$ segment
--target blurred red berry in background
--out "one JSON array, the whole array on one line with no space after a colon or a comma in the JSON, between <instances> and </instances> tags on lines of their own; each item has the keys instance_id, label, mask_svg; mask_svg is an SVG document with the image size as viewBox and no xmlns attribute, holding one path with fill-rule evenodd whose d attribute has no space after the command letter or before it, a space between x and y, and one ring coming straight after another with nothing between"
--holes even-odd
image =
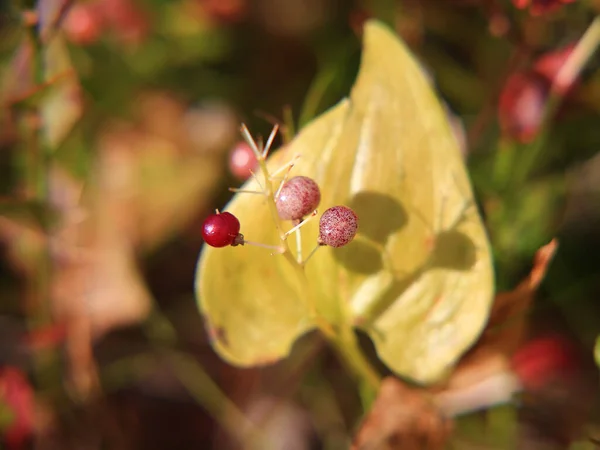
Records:
<instances>
[{"instance_id":1,"label":"blurred red berry in background","mask_svg":"<svg viewBox=\"0 0 600 450\"><path fill-rule=\"evenodd\" d=\"M254 153L250 146L245 141L240 141L229 154L229 170L235 177L241 180L246 180L251 176L252 172L256 172L258 166L258 162Z\"/></svg>"},{"instance_id":2,"label":"blurred red berry in background","mask_svg":"<svg viewBox=\"0 0 600 450\"><path fill-rule=\"evenodd\" d=\"M549 13L555 11L565 4L573 3L576 0L513 0L513 3L516 8L521 9L529 8L529 11L532 16L537 16Z\"/></svg>"},{"instance_id":3,"label":"blurred red berry in background","mask_svg":"<svg viewBox=\"0 0 600 450\"><path fill-rule=\"evenodd\" d=\"M554 381L558 378L569 378L577 374L581 368L578 354L573 344L559 336L545 336L529 341L512 356L512 368L519 378L525 390L536 390L545 387L549 382Z\"/></svg>"},{"instance_id":4,"label":"blurred red berry in background","mask_svg":"<svg viewBox=\"0 0 600 450\"><path fill-rule=\"evenodd\" d=\"M105 19L119 40L125 42L135 44L141 42L145 38L149 31L149 22L144 11L140 8L138 4L132 0L102 0L103 9L102 9Z\"/></svg>"},{"instance_id":5,"label":"blurred red berry in background","mask_svg":"<svg viewBox=\"0 0 600 450\"><path fill-rule=\"evenodd\" d=\"M565 94L572 86L572 83L561 86L557 85L557 76L560 70L563 66L575 47L575 43L571 43L571 44L556 50L544 54L534 63L533 70L540 75L546 78L556 91L561 94Z\"/></svg>"},{"instance_id":6,"label":"blurred red berry in background","mask_svg":"<svg viewBox=\"0 0 600 450\"><path fill-rule=\"evenodd\" d=\"M597 369L573 341L564 336L553 334L541 336L528 341L512 356L512 368L519 378L524 391L520 399L519 415L520 419L519 448L569 448L572 443L581 436L596 398L598 382Z\"/></svg>"},{"instance_id":7,"label":"blurred red berry in background","mask_svg":"<svg viewBox=\"0 0 600 450\"><path fill-rule=\"evenodd\" d=\"M539 131L541 125L549 87L545 79L537 74L528 72L514 73L508 78L500 95L498 109L498 118L501 130L504 135L521 143L529 143L535 138Z\"/></svg>"},{"instance_id":8,"label":"blurred red berry in background","mask_svg":"<svg viewBox=\"0 0 600 450\"><path fill-rule=\"evenodd\" d=\"M247 14L247 0L199 0L202 7L206 14L214 21L220 23L235 23L239 22L245 18Z\"/></svg>"},{"instance_id":9,"label":"blurred red berry in background","mask_svg":"<svg viewBox=\"0 0 600 450\"><path fill-rule=\"evenodd\" d=\"M35 411L33 390L25 374L20 369L13 367L7 366L0 369L0 401L6 405L11 411L13 415L12 422L3 430L3 435L4 441L9 449L14 450L23 448L33 431L34 425L34 417Z\"/></svg>"},{"instance_id":10,"label":"blurred red berry in background","mask_svg":"<svg viewBox=\"0 0 600 450\"><path fill-rule=\"evenodd\" d=\"M86 2L88 3L77 3L72 6L67 13L63 23L63 29L66 34L68 39L72 42L79 45L88 45L97 41L103 31L104 27L103 13L100 3Z\"/></svg>"},{"instance_id":11,"label":"blurred red berry in background","mask_svg":"<svg viewBox=\"0 0 600 450\"><path fill-rule=\"evenodd\" d=\"M540 128L548 96L551 89L555 89L556 93L564 95L573 87L573 79L566 82L557 81L557 75L576 45L570 44L558 50L545 53L534 62L530 70L515 73L508 77L500 95L498 109L498 118L503 135L522 143L529 143L536 137ZM565 85L557 85L561 82Z\"/></svg>"},{"instance_id":12,"label":"blurred red berry in background","mask_svg":"<svg viewBox=\"0 0 600 450\"><path fill-rule=\"evenodd\" d=\"M67 333L67 328L65 324L62 323L58 324L54 324L31 330L22 337L22 344L26 345L31 350L35 350L39 349L56 347L64 343Z\"/></svg>"},{"instance_id":13,"label":"blurred red berry in background","mask_svg":"<svg viewBox=\"0 0 600 450\"><path fill-rule=\"evenodd\" d=\"M149 23L145 13L138 5L131 0L98 0L74 4L69 10L63 24L63 29L71 42L81 45L88 45L98 41L102 34L112 31L119 41L127 43L138 43L145 38L149 30Z\"/></svg>"}]
</instances>

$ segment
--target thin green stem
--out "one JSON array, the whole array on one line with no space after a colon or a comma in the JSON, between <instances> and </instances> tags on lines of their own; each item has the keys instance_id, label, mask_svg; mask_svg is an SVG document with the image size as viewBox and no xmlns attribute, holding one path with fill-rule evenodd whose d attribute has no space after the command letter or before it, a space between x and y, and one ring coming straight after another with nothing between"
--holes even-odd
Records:
<instances>
[{"instance_id":1,"label":"thin green stem","mask_svg":"<svg viewBox=\"0 0 600 450\"><path fill-rule=\"evenodd\" d=\"M344 326L336 338L329 340L352 370L373 390L377 390L381 381L381 377L365 357L358 343L355 333L351 326Z\"/></svg>"},{"instance_id":2,"label":"thin green stem","mask_svg":"<svg viewBox=\"0 0 600 450\"><path fill-rule=\"evenodd\" d=\"M304 269L304 263L298 262L292 253L286 240L287 236L283 230L283 226L276 207L274 195L273 182L268 170L266 158L269 149L263 149L255 143L246 127L242 125L242 134L257 155L258 163L264 179L264 190L271 217L281 241L284 256L293 269L300 286L303 298L311 318L322 333L359 379L374 392L379 387L380 377L365 357L360 348L350 322L344 319L336 328L322 316L318 310L314 292Z\"/></svg>"},{"instance_id":3,"label":"thin green stem","mask_svg":"<svg viewBox=\"0 0 600 450\"><path fill-rule=\"evenodd\" d=\"M322 100L327 90L335 79L337 72L337 68L334 66L328 66L319 72L313 81L305 98L301 111L299 119L299 126L302 127L306 125L317 113Z\"/></svg>"},{"instance_id":4,"label":"thin green stem","mask_svg":"<svg viewBox=\"0 0 600 450\"><path fill-rule=\"evenodd\" d=\"M357 342L354 332L348 321L342 320L338 327L334 327L321 316L315 310L316 314L314 318L320 330L327 340L336 350L356 376L372 389L377 390L380 383L380 377L365 357ZM304 294L309 304L316 305L313 292L311 288L311 284L302 265L298 264L294 261L293 266L302 285L305 286Z\"/></svg>"},{"instance_id":5,"label":"thin green stem","mask_svg":"<svg viewBox=\"0 0 600 450\"><path fill-rule=\"evenodd\" d=\"M176 330L166 317L161 314L156 307L148 320L145 330L149 340L155 343L169 362L175 375L194 399L229 433L239 441L245 448L255 450L269 448L266 436L238 408L225 394L206 372L199 362L190 355L176 349L178 339ZM148 358L131 361L137 363L148 364ZM112 377L116 377L113 369Z\"/></svg>"},{"instance_id":6,"label":"thin green stem","mask_svg":"<svg viewBox=\"0 0 600 450\"><path fill-rule=\"evenodd\" d=\"M288 105L283 108L283 120L284 124L283 135L283 141L284 145L289 144L293 139L295 135L295 127L291 107Z\"/></svg>"},{"instance_id":7,"label":"thin green stem","mask_svg":"<svg viewBox=\"0 0 600 450\"><path fill-rule=\"evenodd\" d=\"M321 246L322 245L317 244L311 251L304 260L300 261L300 264L304 267L312 257L318 250Z\"/></svg>"},{"instance_id":8,"label":"thin green stem","mask_svg":"<svg viewBox=\"0 0 600 450\"><path fill-rule=\"evenodd\" d=\"M303 261L302 242L302 236L301 234L298 230L295 235L296 239L296 259L299 264L304 265Z\"/></svg>"},{"instance_id":9,"label":"thin green stem","mask_svg":"<svg viewBox=\"0 0 600 450\"><path fill-rule=\"evenodd\" d=\"M40 202L45 204L49 202L49 182L48 178L52 159L52 150L43 136L40 109L36 108L24 110L21 117L23 125L24 139L29 156L25 164L26 176L26 191ZM50 311L50 291L52 280L52 259L47 239L37 261L34 274L26 295L27 323L28 329L35 329L53 323ZM34 365L39 384L44 389L50 390L61 383L61 370L58 352L52 348L37 350L34 355ZM28 38L33 50L33 76L36 86L42 85L47 81L44 66L45 49L43 40L38 33L37 24L31 23L26 28ZM42 224L45 235L49 235L50 231L45 220Z\"/></svg>"},{"instance_id":10,"label":"thin green stem","mask_svg":"<svg viewBox=\"0 0 600 450\"><path fill-rule=\"evenodd\" d=\"M188 354L181 352L170 351L166 355L179 380L183 384L190 395L211 414L225 430L237 439L246 449L266 449L270 448L265 436L237 407L222 391L197 361Z\"/></svg>"}]
</instances>

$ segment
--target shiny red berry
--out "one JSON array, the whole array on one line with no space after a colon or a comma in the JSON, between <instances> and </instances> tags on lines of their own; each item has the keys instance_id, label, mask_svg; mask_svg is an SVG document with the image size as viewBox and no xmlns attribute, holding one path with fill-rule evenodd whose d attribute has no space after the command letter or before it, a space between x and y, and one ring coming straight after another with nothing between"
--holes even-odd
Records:
<instances>
[{"instance_id":1,"label":"shiny red berry","mask_svg":"<svg viewBox=\"0 0 600 450\"><path fill-rule=\"evenodd\" d=\"M207 244L213 247L224 247L230 245L237 245L243 242L243 237L240 233L240 222L234 215L228 212L223 212L210 215L205 220L202 227L202 237Z\"/></svg>"},{"instance_id":2,"label":"shiny red berry","mask_svg":"<svg viewBox=\"0 0 600 450\"><path fill-rule=\"evenodd\" d=\"M246 180L251 176L252 172L256 172L258 167L258 162L253 150L247 143L242 141L237 144L231 152L229 156L229 170L235 177L241 180Z\"/></svg>"},{"instance_id":3,"label":"shiny red berry","mask_svg":"<svg viewBox=\"0 0 600 450\"><path fill-rule=\"evenodd\" d=\"M317 184L313 179L303 176L297 176L292 178L283 185L276 202L277 211L281 219L286 220L298 220L313 212L317 207L320 202L321 197L320 190Z\"/></svg>"},{"instance_id":4,"label":"shiny red berry","mask_svg":"<svg viewBox=\"0 0 600 450\"><path fill-rule=\"evenodd\" d=\"M327 245L333 247L341 247L346 245L352 241L356 234L358 229L358 217L351 208L344 206L335 206L326 210L320 218L318 242L319 245Z\"/></svg>"}]
</instances>

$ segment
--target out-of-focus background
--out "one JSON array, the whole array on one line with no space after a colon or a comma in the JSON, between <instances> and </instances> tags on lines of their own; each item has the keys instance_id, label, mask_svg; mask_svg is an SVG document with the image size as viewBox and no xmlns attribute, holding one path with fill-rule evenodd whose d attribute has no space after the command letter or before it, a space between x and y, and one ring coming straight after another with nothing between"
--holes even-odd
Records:
<instances>
[{"instance_id":1,"label":"out-of-focus background","mask_svg":"<svg viewBox=\"0 0 600 450\"><path fill-rule=\"evenodd\" d=\"M396 30L417 55L444 102L464 154L492 244L499 292L511 290L529 273L536 250L556 236L560 244L531 311L531 339L546 339L525 358L538 364L525 370L536 387L516 403L463 417L455 425L450 448L595 448L597 405L593 346L600 327L600 80L598 57L590 55L573 83L556 84L556 75L600 9L599 1L519 0L174 0L2 1L0 12L0 430L2 449L167 449L240 448L222 422L235 423L235 413L219 394L218 386L244 414L287 449L348 449L363 413L353 380L330 352L308 337L300 342L288 360L263 369L236 369L221 361L211 349L193 293L195 263L202 246L201 225L205 217L232 197L227 188L241 185L248 174L247 150L240 143L240 122L266 137L274 123L282 123L284 134L293 132L348 94L359 66L362 25L369 18L378 18ZM549 123L542 120L549 96L561 101ZM390 440L374 448L408 448ZM591 386L582 392L572 386Z\"/></svg>"}]
</instances>

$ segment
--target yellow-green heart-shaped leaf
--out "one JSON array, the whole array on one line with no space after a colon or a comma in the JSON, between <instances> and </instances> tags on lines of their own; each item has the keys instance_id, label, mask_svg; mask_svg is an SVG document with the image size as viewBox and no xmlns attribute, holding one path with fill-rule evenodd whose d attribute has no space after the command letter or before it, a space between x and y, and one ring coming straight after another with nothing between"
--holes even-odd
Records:
<instances>
[{"instance_id":1,"label":"yellow-green heart-shaped leaf","mask_svg":"<svg viewBox=\"0 0 600 450\"><path fill-rule=\"evenodd\" d=\"M250 247L203 250L197 272L197 295L213 337L213 345L222 357L236 365L252 365L283 358L299 335L314 327L308 304L315 303L319 314L335 326L350 324L363 328L372 338L379 356L395 373L424 383L441 378L478 336L486 322L492 298L493 278L487 238L474 201L462 157L445 115L418 63L397 37L376 21L365 26L363 62L351 96L307 126L292 142L268 160L272 171L300 154L289 176L304 175L315 179L321 188L320 211L341 204L353 207L359 218L359 233L352 243L340 249L321 248L305 267L305 275L279 255L270 255L268 250ZM265 197L239 193L226 208L239 218L246 239L275 245L280 241ZM304 256L315 246L318 230L317 219L301 228ZM243 189L261 190L253 179ZM289 237L290 247L295 248L293 236Z\"/></svg>"}]
</instances>

